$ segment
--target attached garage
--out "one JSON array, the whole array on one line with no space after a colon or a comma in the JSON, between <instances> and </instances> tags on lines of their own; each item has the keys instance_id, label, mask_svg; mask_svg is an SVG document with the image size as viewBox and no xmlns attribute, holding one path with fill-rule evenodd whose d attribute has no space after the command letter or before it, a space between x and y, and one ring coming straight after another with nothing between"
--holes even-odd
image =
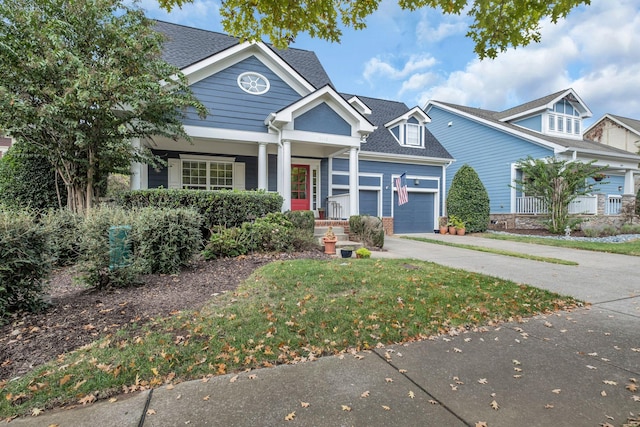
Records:
<instances>
[{"instance_id":1,"label":"attached garage","mask_svg":"<svg viewBox=\"0 0 640 427\"><path fill-rule=\"evenodd\" d=\"M398 193L394 192L393 210L394 224L394 234L411 233L429 233L434 231L434 213L435 193L417 192L409 192L409 202L398 207Z\"/></svg>"},{"instance_id":2,"label":"attached garage","mask_svg":"<svg viewBox=\"0 0 640 427\"><path fill-rule=\"evenodd\" d=\"M361 215L381 216L378 210L379 204L379 196L380 192L375 190L359 190L359 211Z\"/></svg>"}]
</instances>

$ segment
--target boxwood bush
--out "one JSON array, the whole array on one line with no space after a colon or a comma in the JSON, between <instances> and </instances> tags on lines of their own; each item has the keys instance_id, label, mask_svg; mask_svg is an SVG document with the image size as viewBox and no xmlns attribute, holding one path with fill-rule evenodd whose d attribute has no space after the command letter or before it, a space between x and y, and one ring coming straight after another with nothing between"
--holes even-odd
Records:
<instances>
[{"instance_id":1,"label":"boxwood bush","mask_svg":"<svg viewBox=\"0 0 640 427\"><path fill-rule=\"evenodd\" d=\"M283 201L282 197L276 193L269 193L262 191L233 191L227 190L211 191L178 190L172 189L153 189L149 190L138 190L122 193L117 197L116 202L121 206L127 208L148 207L171 208L191 208L203 215L205 228L212 228L217 226L232 227L239 227L245 222L261 217L269 213L280 212Z\"/></svg>"},{"instance_id":2,"label":"boxwood bush","mask_svg":"<svg viewBox=\"0 0 640 427\"><path fill-rule=\"evenodd\" d=\"M465 164L456 172L447 196L447 213L451 216L455 216L463 221L467 232L482 232L487 230L490 220L490 211L489 196L485 188L475 170L470 166Z\"/></svg>"},{"instance_id":3,"label":"boxwood bush","mask_svg":"<svg viewBox=\"0 0 640 427\"><path fill-rule=\"evenodd\" d=\"M21 311L36 311L45 305L42 298L51 265L49 260L47 235L43 227L36 223L30 213L25 211L9 211L0 209L0 324L9 314Z\"/></svg>"}]
</instances>

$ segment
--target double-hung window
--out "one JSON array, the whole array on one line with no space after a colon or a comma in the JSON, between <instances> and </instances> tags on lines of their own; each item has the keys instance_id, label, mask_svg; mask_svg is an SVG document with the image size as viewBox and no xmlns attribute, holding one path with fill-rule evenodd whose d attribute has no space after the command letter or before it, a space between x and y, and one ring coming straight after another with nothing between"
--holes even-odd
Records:
<instances>
[{"instance_id":1,"label":"double-hung window","mask_svg":"<svg viewBox=\"0 0 640 427\"><path fill-rule=\"evenodd\" d=\"M216 190L229 189L233 189L233 162L228 162L197 160L182 160L182 189L189 189Z\"/></svg>"},{"instance_id":2,"label":"double-hung window","mask_svg":"<svg viewBox=\"0 0 640 427\"><path fill-rule=\"evenodd\" d=\"M405 137L406 145L415 146L421 146L420 135L420 126L416 124L407 123L405 129L406 133Z\"/></svg>"}]
</instances>

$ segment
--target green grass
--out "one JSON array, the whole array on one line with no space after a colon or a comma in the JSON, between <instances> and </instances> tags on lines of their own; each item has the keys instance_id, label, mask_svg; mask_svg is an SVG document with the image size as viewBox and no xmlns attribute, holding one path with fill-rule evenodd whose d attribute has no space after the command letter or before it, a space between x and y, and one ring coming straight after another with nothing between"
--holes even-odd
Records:
<instances>
[{"instance_id":1,"label":"green grass","mask_svg":"<svg viewBox=\"0 0 640 427\"><path fill-rule=\"evenodd\" d=\"M550 263L575 266L580 265L576 262L557 258L545 257L522 253L503 250L480 246L456 243L439 240L420 237L416 237L402 236L402 238L419 241L423 242L467 249L483 252L497 254L507 256L520 258ZM484 234L482 237L486 237Z\"/></svg>"},{"instance_id":2,"label":"green grass","mask_svg":"<svg viewBox=\"0 0 640 427\"><path fill-rule=\"evenodd\" d=\"M129 327L38 368L21 379L0 383L0 419L62 404L77 403L94 395L104 398L118 393L253 368L296 362L355 349L370 349L378 345L412 341L460 328L464 329L571 307L580 304L576 300L539 289L483 275L418 261L373 259L347 260L338 259L329 261L307 260L283 261L272 263L257 270L236 292L224 294L214 299L200 312L184 312L143 325Z\"/></svg>"},{"instance_id":3,"label":"green grass","mask_svg":"<svg viewBox=\"0 0 640 427\"><path fill-rule=\"evenodd\" d=\"M516 235L493 233L483 233L476 236L500 240L505 240L553 246L610 253L629 255L636 256L640 256L640 239L634 241L619 243L591 242L587 241L565 240L545 238L520 236Z\"/></svg>"}]
</instances>

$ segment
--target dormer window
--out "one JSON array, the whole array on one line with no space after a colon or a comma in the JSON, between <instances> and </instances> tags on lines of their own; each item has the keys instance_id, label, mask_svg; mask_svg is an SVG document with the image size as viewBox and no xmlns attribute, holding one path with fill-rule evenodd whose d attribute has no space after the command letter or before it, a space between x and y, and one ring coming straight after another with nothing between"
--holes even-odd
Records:
<instances>
[{"instance_id":1,"label":"dormer window","mask_svg":"<svg viewBox=\"0 0 640 427\"><path fill-rule=\"evenodd\" d=\"M424 124L430 122L430 119L422 109L415 107L404 114L385 124L385 126L399 144L403 146L421 148L425 147L425 128Z\"/></svg>"},{"instance_id":2,"label":"dormer window","mask_svg":"<svg viewBox=\"0 0 640 427\"><path fill-rule=\"evenodd\" d=\"M581 134L581 117L579 111L567 100L563 99L556 103L552 111L549 111L548 116L548 129L550 133L559 133L574 136Z\"/></svg>"},{"instance_id":3,"label":"dormer window","mask_svg":"<svg viewBox=\"0 0 640 427\"><path fill-rule=\"evenodd\" d=\"M421 126L416 124L406 123L406 136L405 134L406 145L417 146L422 146L421 141Z\"/></svg>"}]
</instances>

